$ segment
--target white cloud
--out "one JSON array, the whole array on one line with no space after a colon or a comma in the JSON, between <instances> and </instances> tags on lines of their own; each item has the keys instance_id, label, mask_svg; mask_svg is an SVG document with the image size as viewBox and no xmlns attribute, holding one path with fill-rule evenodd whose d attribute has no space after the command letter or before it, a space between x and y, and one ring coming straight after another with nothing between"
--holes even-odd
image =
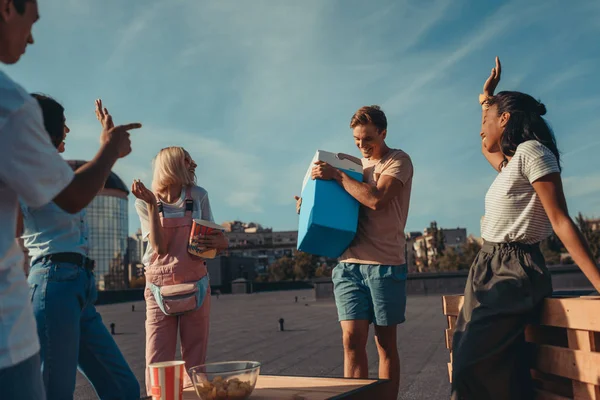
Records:
<instances>
[{"instance_id":1,"label":"white cloud","mask_svg":"<svg viewBox=\"0 0 600 400\"><path fill-rule=\"evenodd\" d=\"M126 19L123 23L121 28L116 32L114 44L115 44L113 52L107 58L106 67L114 67L128 63L128 54L142 38L142 36L152 25L157 26L156 21L167 7L174 6L170 3L160 1L154 3L149 6L145 5L140 13L136 10L132 13L133 17Z\"/></svg>"},{"instance_id":2,"label":"white cloud","mask_svg":"<svg viewBox=\"0 0 600 400\"><path fill-rule=\"evenodd\" d=\"M429 65L423 64L419 70L412 71L414 76L405 86L396 88L398 93L385 100L385 106L391 110L407 110L408 106L418 104L421 100L430 97L430 92L424 92L425 87L436 81L443 81L448 75L449 70L476 50L482 49L485 45L498 40L503 35L507 35L519 22L535 17L540 18L541 13L548 7L536 5L535 7L523 8L522 4L507 3L483 21L478 29L469 33L464 43L450 52L442 51L436 54L430 55L431 61ZM419 53L420 58L424 56Z\"/></svg>"},{"instance_id":3,"label":"white cloud","mask_svg":"<svg viewBox=\"0 0 600 400\"><path fill-rule=\"evenodd\" d=\"M596 64L590 60L573 63L566 69L561 70L547 77L542 84L539 85L538 93L541 95L547 94L563 88L567 84L574 80L590 75L595 79L596 68Z\"/></svg>"}]
</instances>

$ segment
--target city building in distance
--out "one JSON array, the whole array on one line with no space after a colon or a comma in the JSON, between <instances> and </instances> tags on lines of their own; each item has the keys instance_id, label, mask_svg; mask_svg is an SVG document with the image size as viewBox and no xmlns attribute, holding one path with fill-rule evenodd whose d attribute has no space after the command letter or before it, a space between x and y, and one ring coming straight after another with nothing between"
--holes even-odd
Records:
<instances>
[{"instance_id":1,"label":"city building in distance","mask_svg":"<svg viewBox=\"0 0 600 400\"><path fill-rule=\"evenodd\" d=\"M297 247L298 231L274 231L270 228L265 228L256 223L246 223L239 221L229 221L221 224L225 229L225 233L229 241L229 248L223 255L257 258L257 272L264 272L269 265L279 258L286 256L292 256Z\"/></svg>"},{"instance_id":2,"label":"city building in distance","mask_svg":"<svg viewBox=\"0 0 600 400\"><path fill-rule=\"evenodd\" d=\"M128 288L128 265L127 254L128 222L128 196L129 192L125 183L112 171L103 188L86 209L86 217L89 228L89 234L88 238L90 251L89 258L95 261L95 269L96 283L99 290L111 290ZM67 161L74 170L84 165L86 161L74 160Z\"/></svg>"},{"instance_id":3,"label":"city building in distance","mask_svg":"<svg viewBox=\"0 0 600 400\"><path fill-rule=\"evenodd\" d=\"M417 232L411 232L406 235L406 241L407 263L409 272L421 272L423 265L420 265L420 260L427 260L428 263L432 263L439 255L438 249L439 243L443 243L443 246L447 248L458 248L467 242L468 238L466 228L459 227L451 229L438 228L437 223L433 222L431 226L423 230L423 233ZM474 237L472 240L476 240Z\"/></svg>"}]
</instances>

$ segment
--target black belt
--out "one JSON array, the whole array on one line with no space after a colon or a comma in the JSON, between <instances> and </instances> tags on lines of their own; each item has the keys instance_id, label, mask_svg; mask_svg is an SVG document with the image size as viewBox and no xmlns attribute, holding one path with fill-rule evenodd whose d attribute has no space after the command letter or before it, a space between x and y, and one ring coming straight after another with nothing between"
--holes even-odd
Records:
<instances>
[{"instance_id":1,"label":"black belt","mask_svg":"<svg viewBox=\"0 0 600 400\"><path fill-rule=\"evenodd\" d=\"M32 265L41 262L49 261L58 263L62 262L75 264L84 268L88 270L93 271L95 267L95 261L89 258L78 253L64 252L66 253L57 253L51 254L38 258L32 262Z\"/></svg>"}]
</instances>

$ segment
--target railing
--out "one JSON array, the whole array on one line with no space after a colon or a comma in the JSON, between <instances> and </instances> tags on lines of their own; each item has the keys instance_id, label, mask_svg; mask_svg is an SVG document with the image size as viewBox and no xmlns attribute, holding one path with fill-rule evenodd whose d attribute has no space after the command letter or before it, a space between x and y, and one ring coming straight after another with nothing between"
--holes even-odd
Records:
<instances>
[{"instance_id":1,"label":"railing","mask_svg":"<svg viewBox=\"0 0 600 400\"><path fill-rule=\"evenodd\" d=\"M527 326L525 331L526 341L535 346L535 354L531 371L537 393L537 400L600 400L600 296L595 296L570 298L549 298L544 301L539 324ZM448 366L450 381L452 377L452 339L457 316L463 303L463 296L443 296L443 312L447 319L449 328L445 330L446 346L450 351L450 362Z\"/></svg>"}]
</instances>

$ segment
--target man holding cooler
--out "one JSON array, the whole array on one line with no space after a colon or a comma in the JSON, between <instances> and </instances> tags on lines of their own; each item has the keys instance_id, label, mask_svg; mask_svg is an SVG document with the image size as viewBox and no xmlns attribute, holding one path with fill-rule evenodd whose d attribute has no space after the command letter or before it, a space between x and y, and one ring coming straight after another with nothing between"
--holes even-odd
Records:
<instances>
[{"instance_id":1,"label":"man holding cooler","mask_svg":"<svg viewBox=\"0 0 600 400\"><path fill-rule=\"evenodd\" d=\"M312 179L334 180L361 204L356 237L340 259L332 274L337 310L343 333L344 359L344 376L352 378L368 378L368 366L366 346L370 322L374 324L376 343L379 355L379 378L390 380L385 399L397 399L400 376L400 364L397 346L397 325L405 321L407 268L405 257L405 237L404 230L409 208L413 171L411 159L404 151L390 148L386 145L387 121L385 114L378 106L366 106L359 109L352 118L350 125L352 129L355 143L363 155L363 182L356 181L343 172L321 161L317 161L312 171ZM296 196L298 213L302 200Z\"/></svg>"}]
</instances>

